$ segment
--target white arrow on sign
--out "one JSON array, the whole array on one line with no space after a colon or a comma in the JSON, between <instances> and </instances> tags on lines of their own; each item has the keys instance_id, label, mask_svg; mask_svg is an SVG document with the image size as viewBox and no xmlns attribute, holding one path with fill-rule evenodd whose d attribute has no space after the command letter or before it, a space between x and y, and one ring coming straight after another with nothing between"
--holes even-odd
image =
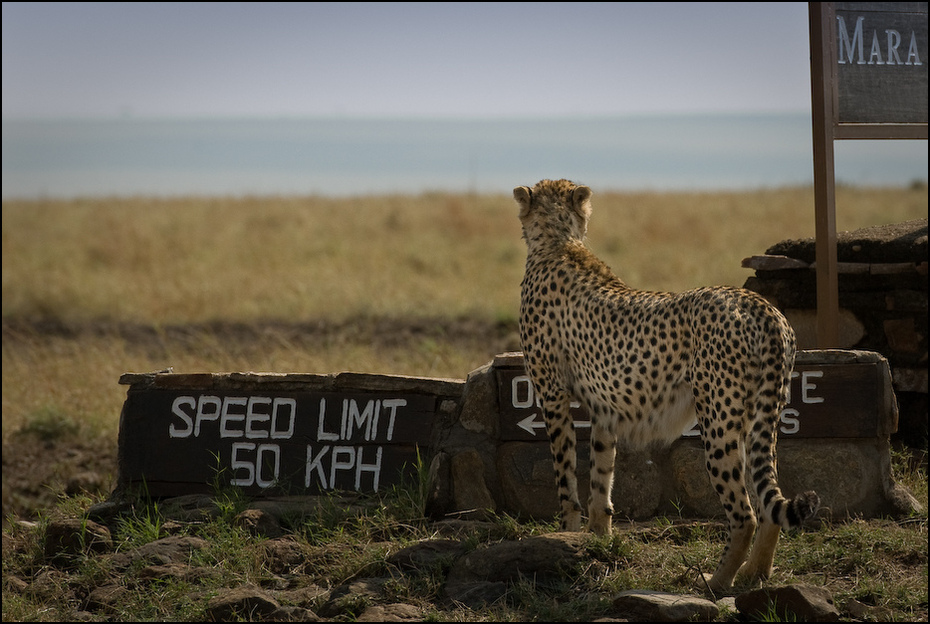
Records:
<instances>
[{"instance_id":1,"label":"white arrow on sign","mask_svg":"<svg viewBox=\"0 0 930 624\"><path fill-rule=\"evenodd\" d=\"M536 429L544 429L546 425L543 421L537 421L536 419L537 413L534 413L529 416L521 420L517 424L517 426L534 436L536 435ZM574 423L575 428L586 428L591 426L590 421L581 421L575 420Z\"/></svg>"},{"instance_id":2,"label":"white arrow on sign","mask_svg":"<svg viewBox=\"0 0 930 624\"><path fill-rule=\"evenodd\" d=\"M534 413L529 416L517 422L517 426L535 437L537 429L545 429L545 422L536 420L537 413ZM700 435L700 430L697 426L697 420L688 425L682 433L683 437L696 437ZM575 420L574 423L575 428L587 428L591 426L590 421L583 421Z\"/></svg>"}]
</instances>

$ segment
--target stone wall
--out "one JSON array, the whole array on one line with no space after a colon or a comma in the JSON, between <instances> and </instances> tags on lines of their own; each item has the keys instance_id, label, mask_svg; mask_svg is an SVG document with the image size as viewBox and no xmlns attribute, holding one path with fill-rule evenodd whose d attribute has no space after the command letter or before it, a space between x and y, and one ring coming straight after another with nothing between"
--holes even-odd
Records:
<instances>
[{"instance_id":1,"label":"stone wall","mask_svg":"<svg viewBox=\"0 0 930 624\"><path fill-rule=\"evenodd\" d=\"M778 446L779 483L788 496L814 488L824 503L820 517L873 516L907 514L920 507L914 497L893 482L890 458L890 436L898 421L886 360L876 353L852 351L809 351L798 354L797 369L811 372L811 378L793 380L792 402L783 414ZM521 414L514 416L515 406L532 414L534 401L525 391L527 380L521 352L498 355L494 361L472 372L466 381L457 416L437 424L429 476L428 511L433 516L480 516L487 511L540 519L553 519L558 509L552 459L544 427ZM639 519L662 515L692 517L722 517L722 508L706 474L704 452L699 437L686 432L670 446L638 450L619 447L615 470L614 503L617 517ZM574 417L578 438L580 499L587 499L589 444L582 428L586 416L576 410Z\"/></svg>"},{"instance_id":2,"label":"stone wall","mask_svg":"<svg viewBox=\"0 0 930 624\"><path fill-rule=\"evenodd\" d=\"M928 219L905 222L837 233L837 251L840 319L838 348L876 351L888 359L900 410L899 437L910 445L926 449L927 437L928 352L927 346L928 308ZM816 349L816 301L815 240L809 239L783 241L773 246L762 255L743 260L743 266L755 269L755 276L748 278L744 286L763 295L781 309L796 330L800 349Z\"/></svg>"}]
</instances>

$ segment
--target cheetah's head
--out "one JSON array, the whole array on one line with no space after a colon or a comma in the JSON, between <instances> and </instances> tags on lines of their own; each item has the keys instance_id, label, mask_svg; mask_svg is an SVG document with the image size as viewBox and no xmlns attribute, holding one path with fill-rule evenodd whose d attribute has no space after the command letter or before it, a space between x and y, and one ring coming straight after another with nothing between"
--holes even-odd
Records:
<instances>
[{"instance_id":1,"label":"cheetah's head","mask_svg":"<svg viewBox=\"0 0 930 624\"><path fill-rule=\"evenodd\" d=\"M523 227L523 238L531 245L547 240L562 241L573 239L580 241L584 239L591 210L590 198L592 193L589 187L575 184L567 179L557 180L542 180L533 187L520 186L513 189L514 197L520 206L519 217Z\"/></svg>"}]
</instances>

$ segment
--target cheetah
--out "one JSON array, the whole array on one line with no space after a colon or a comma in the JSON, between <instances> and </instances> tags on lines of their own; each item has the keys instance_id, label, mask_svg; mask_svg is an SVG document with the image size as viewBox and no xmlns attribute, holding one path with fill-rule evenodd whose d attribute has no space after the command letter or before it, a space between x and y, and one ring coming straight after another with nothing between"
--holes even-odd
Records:
<instances>
[{"instance_id":1,"label":"cheetah","mask_svg":"<svg viewBox=\"0 0 930 624\"><path fill-rule=\"evenodd\" d=\"M794 332L782 314L758 294L734 287L707 287L676 294L638 290L625 285L584 243L591 210L591 188L565 180L542 180L532 188L520 186L513 189L528 253L521 289L520 335L528 373L541 403L553 458L563 531L581 531L582 514L576 475L576 438L568 406L574 398L582 403L591 419L591 463L587 526L594 534L609 534L613 509L611 499L617 441L621 438L635 446L676 440L697 415L709 476L727 515L729 538L716 571L705 581L712 592L727 591L737 575L754 584L770 576L780 529L797 527L815 514L821 501L813 490L786 500L777 484L775 450L778 417L787 400L796 347ZM761 517L757 523L747 488L747 478ZM758 534L750 554L750 544L758 526Z\"/></svg>"}]
</instances>

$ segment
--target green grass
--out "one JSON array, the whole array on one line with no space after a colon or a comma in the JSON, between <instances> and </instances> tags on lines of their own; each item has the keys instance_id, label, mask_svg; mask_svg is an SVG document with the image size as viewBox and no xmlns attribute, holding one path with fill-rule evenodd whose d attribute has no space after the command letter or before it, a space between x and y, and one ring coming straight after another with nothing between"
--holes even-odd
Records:
<instances>
[{"instance_id":1,"label":"green grass","mask_svg":"<svg viewBox=\"0 0 930 624\"><path fill-rule=\"evenodd\" d=\"M208 546L193 553L187 564L213 571L197 580L142 581L143 562L124 570L114 568L105 555L83 554L65 568L46 561L43 546L44 531L50 518L80 516L95 500L86 496L64 498L35 525L11 524L4 537L17 545L4 551L3 621L64 620L76 618L87 593L100 586L114 586L122 592L117 608L106 613L107 619L118 621L153 619L172 621L204 620L208 600L224 588L253 584L279 596L284 604L296 589L333 588L354 580L378 577L389 579L378 602L405 602L420 607L431 621L585 621L611 614L610 600L617 592L634 588L692 594L699 574L714 565L726 534L721 524L664 518L617 529L611 536L588 536L585 549L588 559L580 567L544 584L523 580L512 585L503 602L475 611L448 604L443 597L443 583L452 559L405 573L387 563L388 556L415 542L438 537L437 526L417 513L422 494L418 483L410 483L379 494L345 500L332 494L320 505L288 520L288 537L301 551L303 560L289 571L271 569L265 553L266 539L249 535L230 514L217 514L210 520L172 524L161 507L140 497L114 526L112 538L118 552L125 552L168 534L202 536ZM898 521L878 519L825 524L818 529L784 534L776 555L775 572L769 584L809 583L829 589L840 607L852 598L887 615L888 621L912 621L927 616L927 518L926 514ZM460 538L467 551L485 544L552 532L553 523L518 522L505 515L466 530ZM925 505L927 472L904 467L904 455L896 457L896 469L908 479L903 484L922 494ZM344 619L354 619L373 600L365 596L346 596L336 608ZM734 621L736 614L724 612L723 621ZM309 605L319 608L326 596Z\"/></svg>"}]
</instances>

